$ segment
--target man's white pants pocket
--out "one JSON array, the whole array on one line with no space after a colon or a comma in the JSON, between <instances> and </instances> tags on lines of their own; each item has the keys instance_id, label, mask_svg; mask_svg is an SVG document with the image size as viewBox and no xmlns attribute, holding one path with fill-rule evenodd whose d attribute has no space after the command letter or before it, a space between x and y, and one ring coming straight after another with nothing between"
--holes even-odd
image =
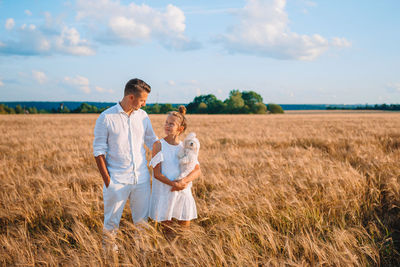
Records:
<instances>
[{"instance_id":1,"label":"man's white pants pocket","mask_svg":"<svg viewBox=\"0 0 400 267\"><path fill-rule=\"evenodd\" d=\"M125 204L128 199L130 200L130 206L134 223L138 223L147 220L149 208L150 196L150 182L139 184L129 184L115 183L114 181L110 181L108 188L107 189L104 184L103 188L104 214L104 230L110 231L118 228L119 224Z\"/></svg>"}]
</instances>

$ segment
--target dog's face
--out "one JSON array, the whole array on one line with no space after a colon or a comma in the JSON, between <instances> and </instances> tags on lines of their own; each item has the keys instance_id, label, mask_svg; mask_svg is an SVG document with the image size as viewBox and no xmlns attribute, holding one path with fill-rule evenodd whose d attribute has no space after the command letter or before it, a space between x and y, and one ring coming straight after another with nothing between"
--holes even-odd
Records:
<instances>
[{"instance_id":1,"label":"dog's face","mask_svg":"<svg viewBox=\"0 0 400 267\"><path fill-rule=\"evenodd\" d=\"M188 139L186 140L185 141L185 148L190 150L196 152L199 150L199 146L198 142L195 142L197 141L192 139Z\"/></svg>"}]
</instances>

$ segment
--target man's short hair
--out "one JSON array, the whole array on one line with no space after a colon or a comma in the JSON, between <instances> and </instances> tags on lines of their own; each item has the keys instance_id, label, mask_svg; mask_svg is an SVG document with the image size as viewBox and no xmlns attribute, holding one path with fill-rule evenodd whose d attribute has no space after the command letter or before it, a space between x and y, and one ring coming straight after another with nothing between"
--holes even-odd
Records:
<instances>
[{"instance_id":1,"label":"man's short hair","mask_svg":"<svg viewBox=\"0 0 400 267\"><path fill-rule=\"evenodd\" d=\"M148 84L143 81L139 79L135 78L128 81L125 87L124 94L124 96L131 95L129 94L133 94L136 96L140 95L143 91L149 93L151 92L151 88Z\"/></svg>"}]
</instances>

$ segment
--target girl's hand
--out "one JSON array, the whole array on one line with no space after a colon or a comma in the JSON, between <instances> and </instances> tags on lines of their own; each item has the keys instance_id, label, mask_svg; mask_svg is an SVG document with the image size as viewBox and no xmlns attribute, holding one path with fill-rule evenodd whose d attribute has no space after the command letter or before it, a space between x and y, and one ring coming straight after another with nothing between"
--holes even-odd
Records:
<instances>
[{"instance_id":1,"label":"girl's hand","mask_svg":"<svg viewBox=\"0 0 400 267\"><path fill-rule=\"evenodd\" d=\"M184 189L188 186L188 183L184 182L181 178L180 180L174 181L173 185L171 189L171 191L180 191Z\"/></svg>"}]
</instances>

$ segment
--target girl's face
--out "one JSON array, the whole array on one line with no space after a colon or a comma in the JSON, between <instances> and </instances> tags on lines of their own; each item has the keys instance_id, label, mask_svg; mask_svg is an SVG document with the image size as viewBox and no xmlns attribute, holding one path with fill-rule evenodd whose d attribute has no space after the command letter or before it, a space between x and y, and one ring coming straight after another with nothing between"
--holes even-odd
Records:
<instances>
[{"instance_id":1,"label":"girl's face","mask_svg":"<svg viewBox=\"0 0 400 267\"><path fill-rule=\"evenodd\" d=\"M180 121L179 118L173 115L168 115L164 126L164 130L166 135L179 135L181 132L183 127L179 125Z\"/></svg>"}]
</instances>

